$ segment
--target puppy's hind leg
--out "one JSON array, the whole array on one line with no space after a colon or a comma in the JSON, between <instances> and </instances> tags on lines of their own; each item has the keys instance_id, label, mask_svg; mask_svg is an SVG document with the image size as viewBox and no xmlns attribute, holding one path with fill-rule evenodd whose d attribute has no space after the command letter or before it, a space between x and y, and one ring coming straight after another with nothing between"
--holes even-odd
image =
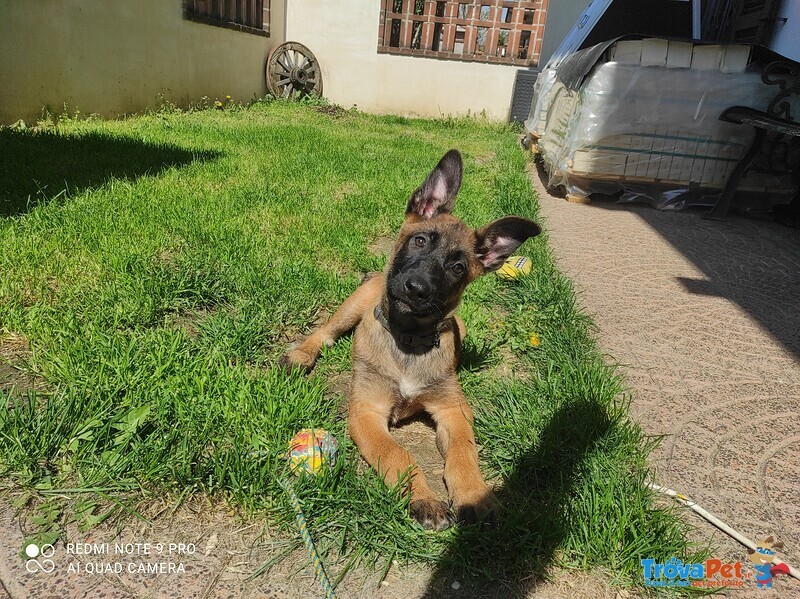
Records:
<instances>
[{"instance_id":1,"label":"puppy's hind leg","mask_svg":"<svg viewBox=\"0 0 800 599\"><path fill-rule=\"evenodd\" d=\"M294 350L289 351L280 358L280 365L286 369L298 368L308 373L313 368L321 352L323 345L330 346L341 336L354 328L360 321L365 311L370 307L374 305L383 292L385 278L381 275L367 276L362 283L343 303L326 324L316 330Z\"/></svg>"}]
</instances>

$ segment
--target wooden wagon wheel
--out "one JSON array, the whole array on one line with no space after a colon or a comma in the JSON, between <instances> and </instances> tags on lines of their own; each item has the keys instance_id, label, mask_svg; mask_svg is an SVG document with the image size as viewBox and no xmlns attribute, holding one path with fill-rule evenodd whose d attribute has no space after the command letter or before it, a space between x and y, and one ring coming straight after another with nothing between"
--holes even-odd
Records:
<instances>
[{"instance_id":1,"label":"wooden wagon wheel","mask_svg":"<svg viewBox=\"0 0 800 599\"><path fill-rule=\"evenodd\" d=\"M296 42L286 42L274 48L267 59L266 68L266 81L268 90L273 96L288 98L300 97L311 94L322 95L322 78L319 63L311 51L305 46Z\"/></svg>"}]
</instances>

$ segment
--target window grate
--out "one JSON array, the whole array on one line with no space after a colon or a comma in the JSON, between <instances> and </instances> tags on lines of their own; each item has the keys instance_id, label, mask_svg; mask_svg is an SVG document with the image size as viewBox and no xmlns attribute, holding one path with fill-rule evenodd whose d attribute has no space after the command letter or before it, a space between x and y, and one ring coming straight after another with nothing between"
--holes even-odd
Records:
<instances>
[{"instance_id":1,"label":"window grate","mask_svg":"<svg viewBox=\"0 0 800 599\"><path fill-rule=\"evenodd\" d=\"M454 0L381 0L378 52L445 59L531 66L538 65L549 0L522 1L502 0L473 0L469 2Z\"/></svg>"}]
</instances>

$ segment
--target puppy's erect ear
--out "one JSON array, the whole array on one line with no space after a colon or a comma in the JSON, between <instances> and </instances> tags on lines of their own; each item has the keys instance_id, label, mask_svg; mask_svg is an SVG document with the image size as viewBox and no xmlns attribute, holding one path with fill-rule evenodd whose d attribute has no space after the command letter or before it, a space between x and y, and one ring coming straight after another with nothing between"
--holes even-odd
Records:
<instances>
[{"instance_id":1,"label":"puppy's erect ear","mask_svg":"<svg viewBox=\"0 0 800 599\"><path fill-rule=\"evenodd\" d=\"M539 234L542 230L536 223L520 217L510 216L495 221L476 231L476 253L486 272L494 271L502 265L506 258L526 240Z\"/></svg>"},{"instance_id":2,"label":"puppy's erect ear","mask_svg":"<svg viewBox=\"0 0 800 599\"><path fill-rule=\"evenodd\" d=\"M442 158L420 187L413 193L408 202L406 210L407 215L414 214L423 218L429 219L441 214L452 212L456 196L459 190L462 178L462 159L460 153L456 150L450 150Z\"/></svg>"}]
</instances>

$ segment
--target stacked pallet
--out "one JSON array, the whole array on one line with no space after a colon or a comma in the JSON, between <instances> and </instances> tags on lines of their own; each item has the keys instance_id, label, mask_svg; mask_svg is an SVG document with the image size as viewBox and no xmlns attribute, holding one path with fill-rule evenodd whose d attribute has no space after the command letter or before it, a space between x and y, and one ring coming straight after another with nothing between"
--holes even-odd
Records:
<instances>
[{"instance_id":1,"label":"stacked pallet","mask_svg":"<svg viewBox=\"0 0 800 599\"><path fill-rule=\"evenodd\" d=\"M551 186L564 185L569 196L584 197L594 192L609 193L615 182L618 188L652 199L660 208L664 197L675 197L678 191L703 189L720 190L751 142L753 134L752 129L718 121L720 113L730 105L744 105L763 109L776 92L761 81L759 69L749 66L750 47L745 45L701 45L657 39L619 41L611 45L577 90L569 89L560 81L556 69L545 70L540 76L530 117L526 125L549 173ZM745 179L740 187L751 190L790 191L786 181L758 174Z\"/></svg>"}]
</instances>

